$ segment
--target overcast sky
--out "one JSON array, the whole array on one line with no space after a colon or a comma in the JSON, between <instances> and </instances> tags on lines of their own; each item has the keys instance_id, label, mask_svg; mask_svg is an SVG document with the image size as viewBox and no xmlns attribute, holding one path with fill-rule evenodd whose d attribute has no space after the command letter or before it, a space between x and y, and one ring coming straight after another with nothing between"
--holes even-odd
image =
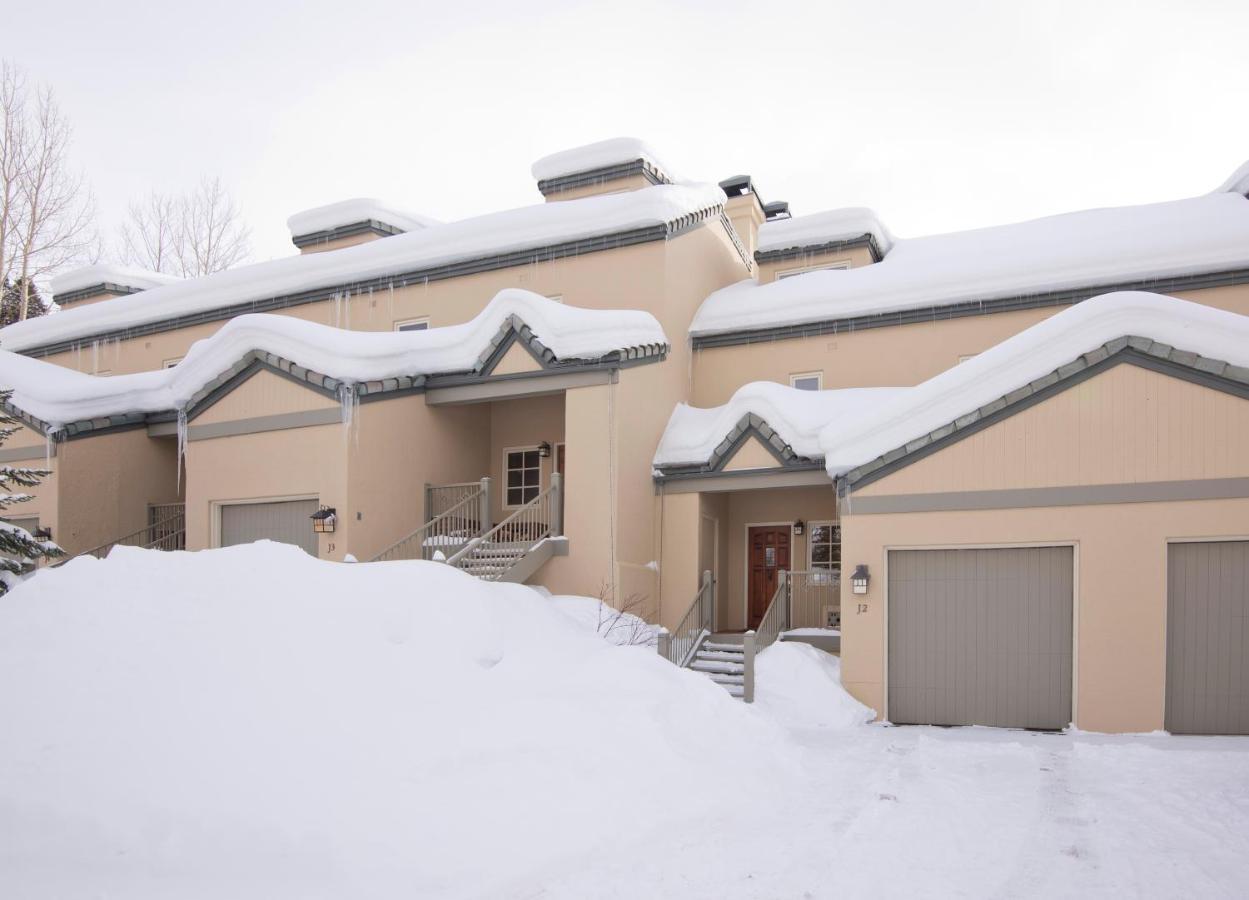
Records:
<instances>
[{"instance_id":1,"label":"overcast sky","mask_svg":"<svg viewBox=\"0 0 1249 900\"><path fill-rule=\"evenodd\" d=\"M870 205L899 236L963 229L1082 208L1169 199L1210 191L1249 155L1249 1L980 3L832 2L435 3L370 0L187 3L65 0L56 4L6 3L0 15L0 52L55 88L75 127L74 157L90 178L107 229L123 216L127 203L151 190L183 190L208 173L222 176L241 204L253 229L256 260L293 253L284 220L296 210L353 196L377 196L444 220L540 202L528 165L545 153L620 134L642 137L682 176L710 180L750 173L765 200L787 199L796 214L849 205Z\"/></svg>"}]
</instances>

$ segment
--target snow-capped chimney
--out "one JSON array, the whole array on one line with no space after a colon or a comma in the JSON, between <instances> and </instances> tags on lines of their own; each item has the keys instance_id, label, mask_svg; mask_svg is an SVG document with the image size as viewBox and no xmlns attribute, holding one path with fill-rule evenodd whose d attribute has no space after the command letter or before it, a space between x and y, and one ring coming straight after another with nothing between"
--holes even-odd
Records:
<instances>
[{"instance_id":1,"label":"snow-capped chimney","mask_svg":"<svg viewBox=\"0 0 1249 900\"><path fill-rule=\"evenodd\" d=\"M606 140L558 152L539 159L530 168L540 191L548 201L576 199L592 195L614 193L678 181L672 171L660 161L657 154L640 139L623 137Z\"/></svg>"},{"instance_id":2,"label":"snow-capped chimney","mask_svg":"<svg viewBox=\"0 0 1249 900\"><path fill-rule=\"evenodd\" d=\"M97 264L79 268L55 277L50 281L54 302L61 307L79 307L115 297L131 294L179 281L177 277L149 271L106 264Z\"/></svg>"},{"instance_id":3,"label":"snow-capped chimney","mask_svg":"<svg viewBox=\"0 0 1249 900\"><path fill-rule=\"evenodd\" d=\"M389 236L422 229L440 224L437 220L418 214L404 211L375 198L354 198L302 211L291 216L287 221L293 243L304 253L339 249Z\"/></svg>"}]
</instances>

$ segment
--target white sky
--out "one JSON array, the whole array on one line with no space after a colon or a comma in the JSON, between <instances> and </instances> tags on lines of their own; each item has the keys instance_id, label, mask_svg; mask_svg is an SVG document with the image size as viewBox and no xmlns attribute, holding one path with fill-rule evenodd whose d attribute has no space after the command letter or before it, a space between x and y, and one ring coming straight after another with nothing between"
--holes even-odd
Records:
<instances>
[{"instance_id":1,"label":"white sky","mask_svg":"<svg viewBox=\"0 0 1249 900\"><path fill-rule=\"evenodd\" d=\"M323 0L189 3L67 0L56 4L5 4L0 52L55 87L76 128L74 157L89 175L107 227L120 220L129 201L151 190L180 191L205 174L220 174L238 198L254 231L256 260L292 253L284 219L295 210L353 196L377 196L445 220L539 202L528 164L545 153L620 134L643 137L683 176L709 180L750 173L765 200L788 199L796 215L847 205L871 205L900 236L968 228L1082 208L1169 199L1210 191L1249 155L1249 1L1188 2L826 2L448 3Z\"/></svg>"}]
</instances>

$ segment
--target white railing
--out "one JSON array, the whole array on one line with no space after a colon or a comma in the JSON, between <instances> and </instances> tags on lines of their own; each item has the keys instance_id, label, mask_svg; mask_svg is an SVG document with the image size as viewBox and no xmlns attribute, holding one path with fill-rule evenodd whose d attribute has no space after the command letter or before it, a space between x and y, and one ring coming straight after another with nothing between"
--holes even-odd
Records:
<instances>
[{"instance_id":1,"label":"white railing","mask_svg":"<svg viewBox=\"0 0 1249 900\"><path fill-rule=\"evenodd\" d=\"M816 569L808 571L789 572L789 595L790 601L789 628L831 628L840 626L840 571Z\"/></svg>"},{"instance_id":2,"label":"white railing","mask_svg":"<svg viewBox=\"0 0 1249 900\"><path fill-rule=\"evenodd\" d=\"M63 565L75 557L88 555L103 559L116 546L129 546L166 551L181 550L185 549L185 518L184 507L180 504L171 504L156 508L166 513L163 517L136 531L56 562L54 566Z\"/></svg>"},{"instance_id":3,"label":"white railing","mask_svg":"<svg viewBox=\"0 0 1249 900\"><path fill-rule=\"evenodd\" d=\"M424 515L427 522L432 520L457 507L466 499L480 494L484 490L482 480L468 482L437 485L426 484L424 490L425 496ZM478 532L488 530L491 523L485 520L484 527L479 528Z\"/></svg>"},{"instance_id":4,"label":"white railing","mask_svg":"<svg viewBox=\"0 0 1249 900\"><path fill-rule=\"evenodd\" d=\"M454 554L476 538L481 533L482 525L489 517L489 477L475 483L477 489L463 494L459 501L377 555L370 561L431 560L440 552L444 558Z\"/></svg>"},{"instance_id":5,"label":"white railing","mask_svg":"<svg viewBox=\"0 0 1249 900\"><path fill-rule=\"evenodd\" d=\"M781 570L779 574L778 587L756 630L756 650L761 651L777 640L780 633L790 628L789 572Z\"/></svg>"},{"instance_id":6,"label":"white railing","mask_svg":"<svg viewBox=\"0 0 1249 900\"><path fill-rule=\"evenodd\" d=\"M693 601L680 622L672 632L661 630L659 637L659 652L675 665L686 666L695 654L699 645L713 630L715 601L714 594L714 582L710 571L704 571L699 589Z\"/></svg>"},{"instance_id":7,"label":"white railing","mask_svg":"<svg viewBox=\"0 0 1249 900\"><path fill-rule=\"evenodd\" d=\"M550 486L485 533L471 540L448 559L448 563L486 580L497 580L505 574L507 568L545 539L562 535L562 479L560 473L552 473Z\"/></svg>"}]
</instances>

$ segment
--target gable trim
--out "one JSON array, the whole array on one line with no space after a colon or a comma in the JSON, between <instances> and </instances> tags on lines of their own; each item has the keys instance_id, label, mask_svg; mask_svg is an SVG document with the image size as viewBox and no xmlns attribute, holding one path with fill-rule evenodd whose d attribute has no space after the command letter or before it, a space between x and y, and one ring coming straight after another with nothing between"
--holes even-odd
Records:
<instances>
[{"instance_id":1,"label":"gable trim","mask_svg":"<svg viewBox=\"0 0 1249 900\"><path fill-rule=\"evenodd\" d=\"M1101 373L1116 365L1130 364L1249 400L1249 369L1178 349L1146 337L1126 336L1111 341L1042 377L902 446L848 472L838 479L838 495L845 496L855 489L864 487Z\"/></svg>"}]
</instances>

